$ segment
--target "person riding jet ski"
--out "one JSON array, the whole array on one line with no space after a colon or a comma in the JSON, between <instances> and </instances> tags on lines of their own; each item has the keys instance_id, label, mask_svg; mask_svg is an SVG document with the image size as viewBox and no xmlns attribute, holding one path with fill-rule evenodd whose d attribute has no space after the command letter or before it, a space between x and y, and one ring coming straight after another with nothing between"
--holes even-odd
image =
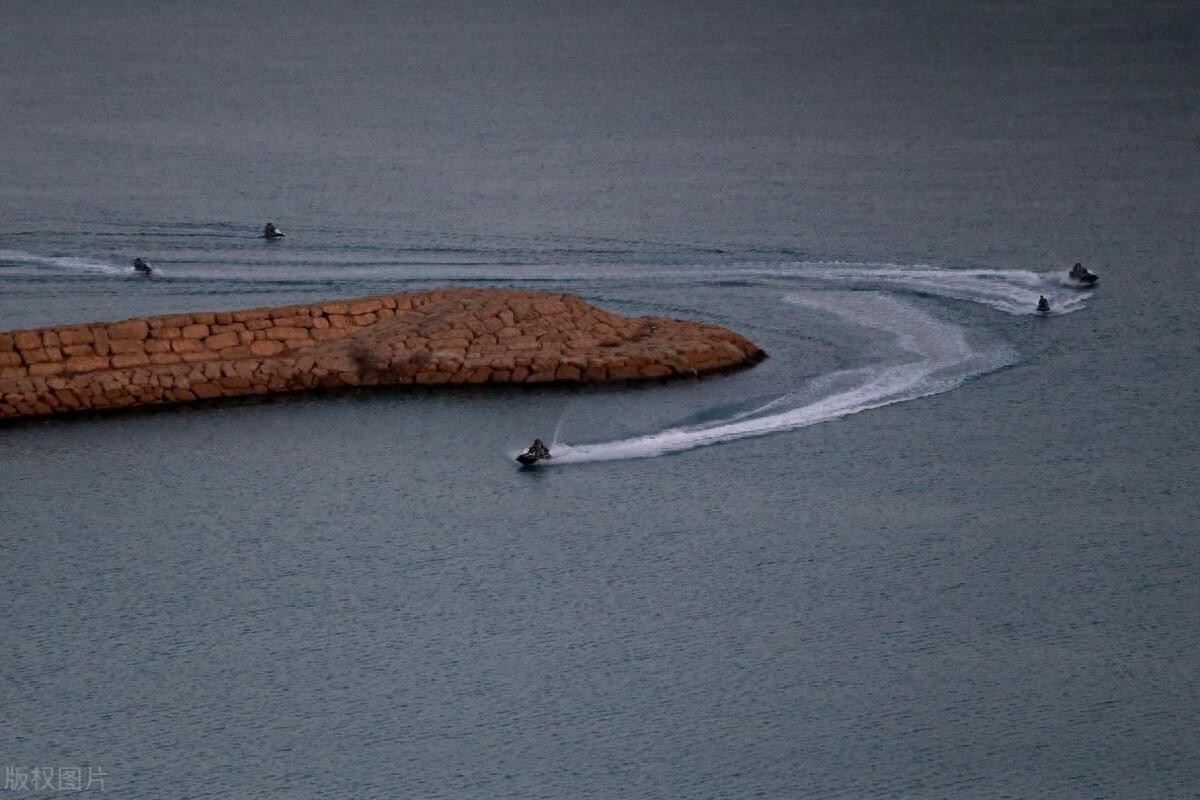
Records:
<instances>
[{"instance_id":1,"label":"person riding jet ski","mask_svg":"<svg viewBox=\"0 0 1200 800\"><path fill-rule=\"evenodd\" d=\"M262 237L268 239L281 238L284 234L274 223L269 222L265 225Z\"/></svg>"},{"instance_id":2,"label":"person riding jet ski","mask_svg":"<svg viewBox=\"0 0 1200 800\"><path fill-rule=\"evenodd\" d=\"M1075 280L1090 284L1095 282L1098 278L1096 274L1091 272L1084 267L1080 262L1076 262L1069 273L1069 277Z\"/></svg>"},{"instance_id":3,"label":"person riding jet ski","mask_svg":"<svg viewBox=\"0 0 1200 800\"><path fill-rule=\"evenodd\" d=\"M1038 313L1044 314L1048 314L1051 310L1049 302L1045 296L1039 296L1037 308Z\"/></svg>"},{"instance_id":4,"label":"person riding jet ski","mask_svg":"<svg viewBox=\"0 0 1200 800\"><path fill-rule=\"evenodd\" d=\"M533 464L540 460L552 458L551 453L544 443L539 439L535 439L528 449L524 452L517 456L517 460L524 465L528 465Z\"/></svg>"},{"instance_id":5,"label":"person riding jet ski","mask_svg":"<svg viewBox=\"0 0 1200 800\"><path fill-rule=\"evenodd\" d=\"M152 272L151 266L145 261L139 257L134 259L132 263L135 271L141 274L149 276Z\"/></svg>"}]
</instances>

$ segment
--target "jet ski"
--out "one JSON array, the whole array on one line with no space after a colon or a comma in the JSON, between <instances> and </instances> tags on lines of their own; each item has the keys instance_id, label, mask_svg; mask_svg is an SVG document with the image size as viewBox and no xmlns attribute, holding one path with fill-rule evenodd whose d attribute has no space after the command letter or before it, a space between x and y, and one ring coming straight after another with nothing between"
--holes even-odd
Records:
<instances>
[{"instance_id":1,"label":"jet ski","mask_svg":"<svg viewBox=\"0 0 1200 800\"><path fill-rule=\"evenodd\" d=\"M1051 309L1048 299L1040 295L1037 307L1037 312L1044 315L1049 314Z\"/></svg>"},{"instance_id":2,"label":"jet ski","mask_svg":"<svg viewBox=\"0 0 1200 800\"><path fill-rule=\"evenodd\" d=\"M1089 286L1095 284L1098 279L1098 275L1085 268L1082 264L1077 262L1069 272L1068 277L1082 286Z\"/></svg>"},{"instance_id":3,"label":"jet ski","mask_svg":"<svg viewBox=\"0 0 1200 800\"><path fill-rule=\"evenodd\" d=\"M283 238L284 234L274 223L267 223L262 234L262 238L270 240L273 239Z\"/></svg>"},{"instance_id":4,"label":"jet ski","mask_svg":"<svg viewBox=\"0 0 1200 800\"><path fill-rule=\"evenodd\" d=\"M146 277L152 276L154 272L153 268L149 264L139 257L134 259L132 263L135 272Z\"/></svg>"},{"instance_id":5,"label":"jet ski","mask_svg":"<svg viewBox=\"0 0 1200 800\"><path fill-rule=\"evenodd\" d=\"M535 439L528 449L516 457L516 460L523 465L532 465L540 461L552 458L550 451L540 439Z\"/></svg>"}]
</instances>

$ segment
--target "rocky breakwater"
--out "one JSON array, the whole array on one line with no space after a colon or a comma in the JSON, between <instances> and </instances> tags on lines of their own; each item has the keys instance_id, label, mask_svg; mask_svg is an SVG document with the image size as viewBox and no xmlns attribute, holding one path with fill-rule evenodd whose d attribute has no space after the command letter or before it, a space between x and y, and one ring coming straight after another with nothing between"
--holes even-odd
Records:
<instances>
[{"instance_id":1,"label":"rocky breakwater","mask_svg":"<svg viewBox=\"0 0 1200 800\"><path fill-rule=\"evenodd\" d=\"M718 326L663 318L627 318L596 308L574 296L495 289L443 289L308 305L158 316L108 323L65 326L0 333L0 419L190 402L202 399L379 385L594 383L698 376L756 363L764 353L746 338Z\"/></svg>"}]
</instances>

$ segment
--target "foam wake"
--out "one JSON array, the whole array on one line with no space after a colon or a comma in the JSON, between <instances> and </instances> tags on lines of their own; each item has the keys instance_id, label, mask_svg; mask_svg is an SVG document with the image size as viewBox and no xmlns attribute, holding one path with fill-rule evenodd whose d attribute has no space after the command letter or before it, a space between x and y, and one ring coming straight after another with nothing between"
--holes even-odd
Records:
<instances>
[{"instance_id":1,"label":"foam wake","mask_svg":"<svg viewBox=\"0 0 1200 800\"><path fill-rule=\"evenodd\" d=\"M880 344L878 364L828 374L754 410L709 423L674 428L643 436L596 444L560 445L549 465L651 457L739 439L805 427L841 417L950 390L969 378L1003 367L1016 359L1012 349L1003 346L973 347L960 326L934 318L907 301L887 294L867 291L835 292L802 292L786 295L785 302L838 316L847 322L886 334Z\"/></svg>"},{"instance_id":2,"label":"foam wake","mask_svg":"<svg viewBox=\"0 0 1200 800\"><path fill-rule=\"evenodd\" d=\"M1039 296L1045 295L1051 304L1052 314L1060 314L1082 309L1088 294L1066 284L1064 274L1060 272L1042 273L1024 270L976 269L949 270L930 267L910 267L893 265L873 267L827 265L814 265L807 272L808 276L817 280L887 287L896 290L975 302L1014 315L1035 314Z\"/></svg>"},{"instance_id":3,"label":"foam wake","mask_svg":"<svg viewBox=\"0 0 1200 800\"><path fill-rule=\"evenodd\" d=\"M32 268L40 270L54 270L100 274L121 275L130 274L134 272L131 266L127 267L93 259L78 257L48 257L22 251L0 250L0 266L11 266Z\"/></svg>"},{"instance_id":4,"label":"foam wake","mask_svg":"<svg viewBox=\"0 0 1200 800\"><path fill-rule=\"evenodd\" d=\"M1039 296L1046 296L1051 306L1051 314L1064 314L1084 308L1089 293L1070 285L1065 270L1053 272L1007 269L945 269L929 266L885 264L852 264L833 262L802 262L784 267L753 269L748 272L759 277L788 278L810 283L885 289L898 292L941 297L978 303L1009 314L1018 315L1035 315Z\"/></svg>"}]
</instances>

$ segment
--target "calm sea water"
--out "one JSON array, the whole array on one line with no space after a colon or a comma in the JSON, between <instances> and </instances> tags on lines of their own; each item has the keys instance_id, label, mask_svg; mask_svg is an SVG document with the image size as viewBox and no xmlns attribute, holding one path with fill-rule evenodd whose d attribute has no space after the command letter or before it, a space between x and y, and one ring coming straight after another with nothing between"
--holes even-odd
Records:
<instances>
[{"instance_id":1,"label":"calm sea water","mask_svg":"<svg viewBox=\"0 0 1200 800\"><path fill-rule=\"evenodd\" d=\"M822 3L366 3L73 5L7 2L0 17L0 328L297 302L462 283L567 290L614 311L712 320L749 335L772 355L762 366L720 379L637 389L354 394L5 427L0 433L0 759L7 768L98 766L109 797L717 798L764 797L1187 797L1200 793L1200 653L1197 274L1200 177L1200 18L1193 3L960 3L848 8ZM521 471L509 456L535 436L557 439L555 466ZM1094 293L1064 286L1061 275L1077 259L1102 273ZM151 282L128 274L134 255L161 268ZM277 243L254 238L268 219L288 233ZM1042 293L1056 314L1031 314Z\"/></svg>"}]
</instances>

